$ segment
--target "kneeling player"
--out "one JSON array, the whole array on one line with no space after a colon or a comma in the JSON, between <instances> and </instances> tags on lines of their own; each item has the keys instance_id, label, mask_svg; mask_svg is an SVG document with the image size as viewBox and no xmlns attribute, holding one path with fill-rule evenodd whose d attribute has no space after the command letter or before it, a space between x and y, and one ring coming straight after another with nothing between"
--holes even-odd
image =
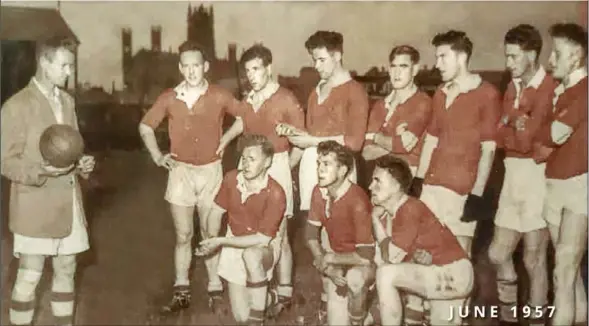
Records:
<instances>
[{"instance_id":1,"label":"kneeling player","mask_svg":"<svg viewBox=\"0 0 589 326\"><path fill-rule=\"evenodd\" d=\"M376 160L376 166L370 187L372 203L375 207L372 216L375 234L384 263L377 269L376 282L383 325L400 325L402 321L403 307L400 292L407 291L428 299L430 303L432 325L461 325L458 309L469 295L473 286L473 268L468 256L450 230L441 224L428 207L418 199L407 195L412 179L410 168L402 159L387 155Z\"/></svg>"},{"instance_id":2,"label":"kneeling player","mask_svg":"<svg viewBox=\"0 0 589 326\"><path fill-rule=\"evenodd\" d=\"M286 197L281 187L267 172L272 163L273 145L262 135L246 135L241 139L242 157L242 170L229 172L224 179L215 201L217 205L214 218L209 220L213 224L207 229L216 231L220 228L222 213L228 212L228 229L225 237L214 237L201 241L201 251L204 255L210 253L222 246L217 273L228 282L229 294L233 315L237 322L245 322L262 325L266 303L266 296L268 292L268 282L280 252L284 227L283 218L286 205Z\"/></svg>"},{"instance_id":3,"label":"kneeling player","mask_svg":"<svg viewBox=\"0 0 589 326\"><path fill-rule=\"evenodd\" d=\"M375 268L371 261L374 256L373 238L370 214L371 208L369 198L360 186L354 184L347 178L354 164L354 159L350 150L334 141L327 141L319 143L317 165L318 185L313 189L306 233L308 244L314 259L314 266L325 276L323 280L324 290L327 294L327 307L321 308L327 310L327 320L329 325L361 325L365 317L368 288L374 283ZM325 228L325 236L319 237L321 227Z\"/></svg>"}]
</instances>

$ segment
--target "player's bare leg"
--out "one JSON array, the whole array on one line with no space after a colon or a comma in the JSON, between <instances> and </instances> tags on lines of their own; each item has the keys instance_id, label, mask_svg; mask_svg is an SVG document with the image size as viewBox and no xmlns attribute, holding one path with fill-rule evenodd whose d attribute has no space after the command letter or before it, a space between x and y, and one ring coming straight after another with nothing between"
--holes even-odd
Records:
<instances>
[{"instance_id":1,"label":"player's bare leg","mask_svg":"<svg viewBox=\"0 0 589 326\"><path fill-rule=\"evenodd\" d=\"M498 226L495 226L493 239L489 248L489 258L491 263L495 266L497 273L496 277L497 283L498 298L500 303L500 320L508 322L517 322L512 311L513 307L517 307L517 275L513 261L513 254L521 238L521 234L514 230Z\"/></svg>"},{"instance_id":2,"label":"player's bare leg","mask_svg":"<svg viewBox=\"0 0 589 326\"><path fill-rule=\"evenodd\" d=\"M249 291L249 301L250 307L248 321L248 325L262 325L264 320L265 314L266 302L268 291L268 287L267 270L271 267L273 260L272 253L268 247L251 247L244 250L243 254L243 258L247 272L247 287Z\"/></svg>"},{"instance_id":3,"label":"player's bare leg","mask_svg":"<svg viewBox=\"0 0 589 326\"><path fill-rule=\"evenodd\" d=\"M74 280L76 268L76 255L59 255L52 258L53 268L53 278L51 298L51 306L53 314L58 325L73 325L74 317L74 291L75 285Z\"/></svg>"},{"instance_id":4,"label":"player's bare leg","mask_svg":"<svg viewBox=\"0 0 589 326\"><path fill-rule=\"evenodd\" d=\"M587 300L583 283L579 270L581 259L587 247L587 231L588 223L586 215L576 214L565 208L563 212L562 220L560 228L554 225L549 225L549 230L555 249L554 287L555 287L554 313L552 317L552 325L572 325L573 323L581 323L587 321Z\"/></svg>"},{"instance_id":5,"label":"player's bare leg","mask_svg":"<svg viewBox=\"0 0 589 326\"><path fill-rule=\"evenodd\" d=\"M362 325L367 315L367 296L369 291L369 287L374 283L375 277L375 268L372 266L356 266L347 271L346 278L348 289L348 312L351 325Z\"/></svg>"},{"instance_id":6,"label":"player's bare leg","mask_svg":"<svg viewBox=\"0 0 589 326\"><path fill-rule=\"evenodd\" d=\"M247 287L236 283L228 282L228 289L231 308L232 313L234 318L237 323L246 323L248 320L250 307L249 304L250 297L249 292Z\"/></svg>"},{"instance_id":7,"label":"player's bare leg","mask_svg":"<svg viewBox=\"0 0 589 326\"><path fill-rule=\"evenodd\" d=\"M223 285L220 277L217 272L218 268L220 251L216 251L215 253L205 257L205 265L207 272L208 279L207 290L209 296L208 301L209 308L215 312L223 299ZM197 207L199 219L201 238L205 239L212 236L218 236L220 231L218 227L222 223L212 223L208 219L215 218L216 214L211 214L212 208L210 204L199 204ZM213 229L212 224L216 227Z\"/></svg>"},{"instance_id":8,"label":"player's bare leg","mask_svg":"<svg viewBox=\"0 0 589 326\"><path fill-rule=\"evenodd\" d=\"M277 301L275 305L271 306L268 310L268 317L275 318L284 310L290 309L292 302L293 289L292 280L293 258L293 254L288 235L288 218L286 215L281 226L281 230L279 231L282 235L281 254L276 266L278 277L278 284L276 290L277 296Z\"/></svg>"},{"instance_id":9,"label":"player's bare leg","mask_svg":"<svg viewBox=\"0 0 589 326\"><path fill-rule=\"evenodd\" d=\"M189 307L191 299L190 289L189 270L192 257L191 250L191 242L193 235L193 222L195 206L182 206L170 204L171 211L176 232L175 259L175 267L176 277L174 285L174 291L173 296L170 302L162 308L161 312L165 314L175 312Z\"/></svg>"},{"instance_id":10,"label":"player's bare leg","mask_svg":"<svg viewBox=\"0 0 589 326\"><path fill-rule=\"evenodd\" d=\"M422 297L426 297L426 290L424 286L424 278L422 278L420 273L416 271L420 267L414 268L408 267L404 264L387 264L378 268L376 274L376 283L378 294L382 325L401 325L403 320L403 302L400 289L406 289Z\"/></svg>"},{"instance_id":11,"label":"player's bare leg","mask_svg":"<svg viewBox=\"0 0 589 326\"><path fill-rule=\"evenodd\" d=\"M28 325L32 324L34 314L36 289L42 275L45 260L45 256L39 255L34 255L20 254L18 271L12 293L10 312L10 322L14 325Z\"/></svg>"},{"instance_id":12,"label":"player's bare leg","mask_svg":"<svg viewBox=\"0 0 589 326\"><path fill-rule=\"evenodd\" d=\"M329 278L324 276L323 279L324 291L326 295L326 308L327 322L322 324L331 325L349 325L348 308L348 301L346 297L348 289L344 286L338 286ZM341 268L336 268L334 272L341 277L345 277L344 272Z\"/></svg>"},{"instance_id":13,"label":"player's bare leg","mask_svg":"<svg viewBox=\"0 0 589 326\"><path fill-rule=\"evenodd\" d=\"M529 287L529 299L528 304L533 311L538 311L544 307L547 303L548 289L548 278L546 258L548 241L549 237L547 228L526 232L523 237L524 243L524 255L523 257L524 265L530 280ZM544 315L539 318L530 318L530 325L544 325L545 321Z\"/></svg>"}]
</instances>

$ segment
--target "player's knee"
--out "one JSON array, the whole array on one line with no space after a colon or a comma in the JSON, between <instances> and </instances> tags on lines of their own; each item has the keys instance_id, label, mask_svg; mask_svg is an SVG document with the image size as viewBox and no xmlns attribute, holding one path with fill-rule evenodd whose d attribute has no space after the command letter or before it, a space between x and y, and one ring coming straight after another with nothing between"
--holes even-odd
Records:
<instances>
[{"instance_id":1,"label":"player's knee","mask_svg":"<svg viewBox=\"0 0 589 326\"><path fill-rule=\"evenodd\" d=\"M539 268L546 268L546 262L544 258L539 250L525 250L524 252L523 263L524 261L524 266L530 275L532 274L530 273L536 273L535 271Z\"/></svg>"},{"instance_id":2,"label":"player's knee","mask_svg":"<svg viewBox=\"0 0 589 326\"><path fill-rule=\"evenodd\" d=\"M350 269L346 275L346 279L349 290L354 294L362 293L367 287L367 278L364 274L362 270L358 269Z\"/></svg>"},{"instance_id":3,"label":"player's knee","mask_svg":"<svg viewBox=\"0 0 589 326\"><path fill-rule=\"evenodd\" d=\"M64 276L69 276L73 277L75 273L76 267L76 259L75 255L69 255L67 256L57 256L53 258L54 273Z\"/></svg>"},{"instance_id":4,"label":"player's knee","mask_svg":"<svg viewBox=\"0 0 589 326\"><path fill-rule=\"evenodd\" d=\"M578 270L578 254L573 246L564 244L558 244L555 253L555 258L554 281L555 286L561 287L562 286L573 286Z\"/></svg>"},{"instance_id":5,"label":"player's knee","mask_svg":"<svg viewBox=\"0 0 589 326\"><path fill-rule=\"evenodd\" d=\"M176 236L177 244L179 245L183 245L190 244L191 241L193 236L193 231L191 230L177 230L177 238Z\"/></svg>"},{"instance_id":6,"label":"player's knee","mask_svg":"<svg viewBox=\"0 0 589 326\"><path fill-rule=\"evenodd\" d=\"M500 265L507 261L509 258L510 260L511 253L507 252L507 250L504 250L503 247L495 245L492 243L490 247L488 252L488 256L490 261L493 265Z\"/></svg>"},{"instance_id":7,"label":"player's knee","mask_svg":"<svg viewBox=\"0 0 589 326\"><path fill-rule=\"evenodd\" d=\"M253 271L257 271L262 269L262 264L264 253L263 248L255 247L251 247L244 250L242 254L242 258L244 262L246 268L249 272Z\"/></svg>"},{"instance_id":8,"label":"player's knee","mask_svg":"<svg viewBox=\"0 0 589 326\"><path fill-rule=\"evenodd\" d=\"M19 268L16 279L14 287L14 295L23 299L32 299L35 293L36 288L41 278L43 272L36 270L25 269Z\"/></svg>"}]
</instances>

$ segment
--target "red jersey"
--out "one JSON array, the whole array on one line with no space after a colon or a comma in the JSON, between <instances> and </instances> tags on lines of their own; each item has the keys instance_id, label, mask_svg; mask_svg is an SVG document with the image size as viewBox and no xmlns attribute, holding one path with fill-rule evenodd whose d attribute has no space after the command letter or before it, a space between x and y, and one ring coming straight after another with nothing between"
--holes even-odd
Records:
<instances>
[{"instance_id":1,"label":"red jersey","mask_svg":"<svg viewBox=\"0 0 589 326\"><path fill-rule=\"evenodd\" d=\"M268 175L266 185L257 192L249 193L243 201L246 192L242 177L241 178L236 169L227 173L223 181L219 191L215 199L215 203L226 211L228 216L228 224L232 232L236 236L241 236L254 234L259 232L270 237L274 238L278 231L283 218L286 207L286 196L282 188L273 178Z\"/></svg>"},{"instance_id":2,"label":"red jersey","mask_svg":"<svg viewBox=\"0 0 589 326\"><path fill-rule=\"evenodd\" d=\"M266 136L271 141L274 146L275 153L289 151L291 147L288 138L277 135L275 131L277 124L282 123L286 123L304 131L304 113L295 96L287 89L279 86L278 90L268 97L256 112L251 104L246 102L244 104L242 115L244 123L244 134L257 134Z\"/></svg>"},{"instance_id":3,"label":"red jersey","mask_svg":"<svg viewBox=\"0 0 589 326\"><path fill-rule=\"evenodd\" d=\"M442 186L462 195L468 194L472 189L477 178L478 166L481 155L481 143L485 141L495 141L497 137L497 127L501 113L500 96L498 90L488 82L482 81L477 85L459 94L446 109L446 94L443 87L438 88L434 95L432 102L433 110L432 118L427 130L428 134L438 138L438 144L433 152L430 165L424 181L425 184Z\"/></svg>"},{"instance_id":4,"label":"red jersey","mask_svg":"<svg viewBox=\"0 0 589 326\"><path fill-rule=\"evenodd\" d=\"M202 94L192 108L188 108L185 102L177 98L177 93L172 89L168 89L161 94L140 122L155 130L164 119L168 117L168 128L171 145L171 153L175 154L178 161L195 165L204 165L221 159L215 153L222 135L223 119L227 113L238 117L240 110L240 103L226 90L219 86L210 84L204 94Z\"/></svg>"},{"instance_id":5,"label":"red jersey","mask_svg":"<svg viewBox=\"0 0 589 326\"><path fill-rule=\"evenodd\" d=\"M573 132L561 146L553 142L549 125L543 129L541 138L546 145L556 147L548 158L546 169L546 177L552 179L566 179L587 173L588 169L588 142L587 138L588 130L588 116L587 116L588 104L587 93L588 81L587 75L574 85L565 89L563 93L559 96L550 117L550 122L556 121L560 122L572 128Z\"/></svg>"},{"instance_id":6,"label":"red jersey","mask_svg":"<svg viewBox=\"0 0 589 326\"><path fill-rule=\"evenodd\" d=\"M318 95L316 90L311 93L308 100L308 107L306 115L306 128L310 135L320 137L343 135L346 146L354 151L360 151L363 145L366 132L369 108L369 103L368 96L363 86L355 80L350 80L342 84L333 88L326 99L322 103L318 103Z\"/></svg>"},{"instance_id":7,"label":"red jersey","mask_svg":"<svg viewBox=\"0 0 589 326\"><path fill-rule=\"evenodd\" d=\"M517 90L514 81L510 82L504 95L503 104L503 119L508 120L507 124L500 122L498 145L505 148L507 157L524 158L533 158L538 162L542 162L546 160L547 156L550 152L548 148L540 146L537 137L539 132L542 127L549 123L549 118L553 105L552 106L553 93L557 83L551 76L547 74L543 68L540 68L534 77L530 80L528 84L521 92L519 99L517 99ZM529 117L522 132L515 129L515 120L521 116L525 116Z\"/></svg>"},{"instance_id":8,"label":"red jersey","mask_svg":"<svg viewBox=\"0 0 589 326\"><path fill-rule=\"evenodd\" d=\"M311 205L308 220L313 225L325 227L327 232L332 250L337 253L347 253L356 251L357 247L366 246L372 246L374 242L372 230L371 213L372 207L368 196L360 186L348 182L343 185L348 189L340 188L340 193L333 201L318 185L314 188L311 200Z\"/></svg>"},{"instance_id":9,"label":"red jersey","mask_svg":"<svg viewBox=\"0 0 589 326\"><path fill-rule=\"evenodd\" d=\"M431 99L425 92L418 91L396 107L391 116L384 100L378 100L373 106L370 112L368 127L368 133L374 133L379 132L388 137L392 137L392 153L406 160L410 166L418 167L426 129L432 115ZM406 150L401 140L401 136L397 135L396 130L397 126L402 123L407 123L406 130L412 133L421 140L409 151ZM373 140L366 140L366 144L372 144Z\"/></svg>"},{"instance_id":10,"label":"red jersey","mask_svg":"<svg viewBox=\"0 0 589 326\"><path fill-rule=\"evenodd\" d=\"M386 230L387 234L391 236L391 242L396 246L408 253L403 260L408 263L416 249L424 250L431 254L432 258L432 264L437 265L445 265L468 257L451 231L438 220L427 206L420 200L411 196L407 196L405 201L400 204L393 217L391 230ZM381 217L381 224L386 228L387 213Z\"/></svg>"}]
</instances>

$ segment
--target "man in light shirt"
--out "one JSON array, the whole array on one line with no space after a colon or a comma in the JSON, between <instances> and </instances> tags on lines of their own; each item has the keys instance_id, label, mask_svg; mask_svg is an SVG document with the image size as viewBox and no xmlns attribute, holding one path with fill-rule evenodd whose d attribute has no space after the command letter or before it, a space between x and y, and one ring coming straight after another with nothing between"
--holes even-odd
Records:
<instances>
[{"instance_id":1,"label":"man in light shirt","mask_svg":"<svg viewBox=\"0 0 589 326\"><path fill-rule=\"evenodd\" d=\"M19 266L13 290L10 311L10 322L14 325L30 325L33 320L35 305L35 293L43 271L46 257L51 256L53 265L53 280L51 290L51 308L58 325L72 325L74 321L74 312L76 260L76 255L89 249L87 228L78 176L86 178L95 169L93 156L84 155L76 164L63 168L52 167L44 161L39 150L40 136L47 127L56 124L63 124L78 128L73 97L61 89L74 70L75 42L57 37L44 42L38 46L37 71L30 84L7 100L1 111L1 173L12 182L10 200L10 229L14 234L14 255L19 258Z\"/></svg>"}]
</instances>

